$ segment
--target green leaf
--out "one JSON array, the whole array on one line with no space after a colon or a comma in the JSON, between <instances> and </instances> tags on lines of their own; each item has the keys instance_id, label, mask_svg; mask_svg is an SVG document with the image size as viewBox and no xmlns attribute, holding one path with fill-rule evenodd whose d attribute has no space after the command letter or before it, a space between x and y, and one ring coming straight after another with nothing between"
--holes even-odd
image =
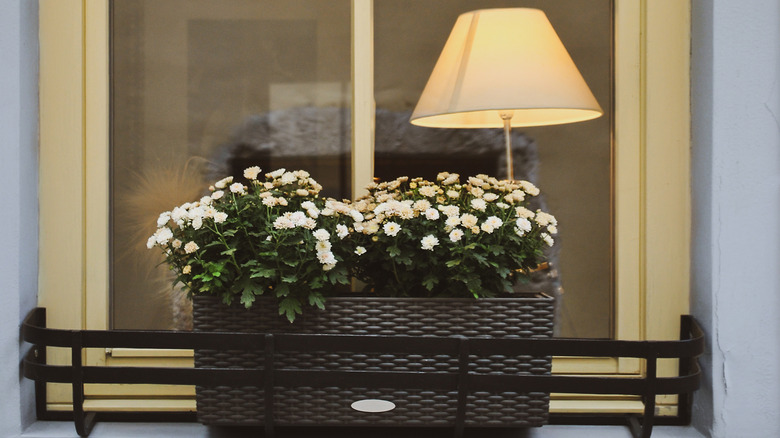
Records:
<instances>
[{"instance_id":1,"label":"green leaf","mask_svg":"<svg viewBox=\"0 0 780 438\"><path fill-rule=\"evenodd\" d=\"M394 258L399 256L401 255L401 251L399 247L394 245L387 248L387 251L390 256Z\"/></svg>"},{"instance_id":2,"label":"green leaf","mask_svg":"<svg viewBox=\"0 0 780 438\"><path fill-rule=\"evenodd\" d=\"M286 283L295 283L298 281L298 277L295 275L290 275L288 276L284 276L282 277L282 281Z\"/></svg>"},{"instance_id":3,"label":"green leaf","mask_svg":"<svg viewBox=\"0 0 780 438\"><path fill-rule=\"evenodd\" d=\"M450 260L445 263L448 268L451 268L457 266L461 264L461 260Z\"/></svg>"},{"instance_id":4,"label":"green leaf","mask_svg":"<svg viewBox=\"0 0 780 438\"><path fill-rule=\"evenodd\" d=\"M250 278L272 278L276 275L276 270L268 267L260 266L260 267L253 269Z\"/></svg>"},{"instance_id":5,"label":"green leaf","mask_svg":"<svg viewBox=\"0 0 780 438\"><path fill-rule=\"evenodd\" d=\"M430 291L432 291L435 286L439 281L436 275L432 274L428 274L423 278L422 283L425 288Z\"/></svg>"},{"instance_id":6,"label":"green leaf","mask_svg":"<svg viewBox=\"0 0 780 438\"><path fill-rule=\"evenodd\" d=\"M290 294L290 289L288 285L284 283L277 285L274 290L277 297L286 297Z\"/></svg>"},{"instance_id":7,"label":"green leaf","mask_svg":"<svg viewBox=\"0 0 780 438\"><path fill-rule=\"evenodd\" d=\"M325 299L323 295L315 292L309 295L308 300L310 305L318 307L320 309L324 309L325 307L324 302L325 304Z\"/></svg>"},{"instance_id":8,"label":"green leaf","mask_svg":"<svg viewBox=\"0 0 780 438\"><path fill-rule=\"evenodd\" d=\"M291 323L295 320L296 314L301 314L302 312L300 303L296 298L288 297L279 302L279 315L285 315Z\"/></svg>"},{"instance_id":9,"label":"green leaf","mask_svg":"<svg viewBox=\"0 0 780 438\"><path fill-rule=\"evenodd\" d=\"M246 308L250 308L255 300L255 295L252 291L251 289L244 289L241 295L240 301Z\"/></svg>"},{"instance_id":10,"label":"green leaf","mask_svg":"<svg viewBox=\"0 0 780 438\"><path fill-rule=\"evenodd\" d=\"M232 256L237 250L237 248L232 248L225 250L220 253L222 255L228 256Z\"/></svg>"}]
</instances>

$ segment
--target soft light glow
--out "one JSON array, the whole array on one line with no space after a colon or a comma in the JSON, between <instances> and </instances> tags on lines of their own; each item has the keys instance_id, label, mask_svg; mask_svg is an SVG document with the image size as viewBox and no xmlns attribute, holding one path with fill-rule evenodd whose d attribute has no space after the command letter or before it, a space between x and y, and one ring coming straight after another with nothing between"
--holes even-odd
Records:
<instances>
[{"instance_id":1,"label":"soft light glow","mask_svg":"<svg viewBox=\"0 0 780 438\"><path fill-rule=\"evenodd\" d=\"M542 10L522 8L476 10L459 16L413 113L411 123L421 126L449 128L497 128L505 125L500 113L509 119L512 127L550 125L583 121L599 117L604 113Z\"/></svg>"}]
</instances>

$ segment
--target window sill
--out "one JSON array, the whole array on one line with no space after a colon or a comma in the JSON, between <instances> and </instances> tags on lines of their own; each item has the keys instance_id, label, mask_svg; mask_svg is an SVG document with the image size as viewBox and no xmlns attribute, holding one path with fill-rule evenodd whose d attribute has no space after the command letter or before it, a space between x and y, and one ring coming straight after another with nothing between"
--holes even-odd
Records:
<instances>
[{"instance_id":1,"label":"window sill","mask_svg":"<svg viewBox=\"0 0 780 438\"><path fill-rule=\"evenodd\" d=\"M98 423L90 436L96 438L158 437L163 436L170 438L219 438L258 437L257 430L218 428L213 428L193 423ZM520 430L516 433L500 434L495 437L514 438L580 438L584 436L598 436L602 438L627 438L632 436L627 426L574 426L548 425L543 427ZM53 438L78 437L71 422L45 422L41 421L33 424L22 434L20 438ZM691 426L656 426L653 430L652 438L703 438L706 437ZM442 429L441 433L431 437L430 432L424 432L420 435L404 433L406 438L422 438L449 437L448 430ZM282 438L327 438L320 430L311 434L303 435L277 434ZM342 430L333 435L345 438L363 436L357 428L353 434L344 434ZM392 430L386 434L371 434L377 438L398 436ZM477 436L466 430L465 438Z\"/></svg>"}]
</instances>

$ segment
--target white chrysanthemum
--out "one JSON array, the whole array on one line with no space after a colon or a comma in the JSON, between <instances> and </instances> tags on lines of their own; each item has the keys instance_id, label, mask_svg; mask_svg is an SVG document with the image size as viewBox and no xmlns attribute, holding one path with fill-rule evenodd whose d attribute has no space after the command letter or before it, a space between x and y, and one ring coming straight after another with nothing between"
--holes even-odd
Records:
<instances>
[{"instance_id":1,"label":"white chrysanthemum","mask_svg":"<svg viewBox=\"0 0 780 438\"><path fill-rule=\"evenodd\" d=\"M456 199L460 197L460 192L455 190L448 190L446 193L446 194L449 198Z\"/></svg>"},{"instance_id":2,"label":"white chrysanthemum","mask_svg":"<svg viewBox=\"0 0 780 438\"><path fill-rule=\"evenodd\" d=\"M487 204L486 203L483 199L479 198L476 198L471 200L470 204L472 208L479 211L483 211L487 208Z\"/></svg>"},{"instance_id":3,"label":"white chrysanthemum","mask_svg":"<svg viewBox=\"0 0 780 438\"><path fill-rule=\"evenodd\" d=\"M373 221L370 221L364 226L363 233L369 235L375 234L379 231L380 227L378 222L371 220Z\"/></svg>"},{"instance_id":4,"label":"white chrysanthemum","mask_svg":"<svg viewBox=\"0 0 780 438\"><path fill-rule=\"evenodd\" d=\"M232 175L227 177L221 180L217 181L214 185L217 189L224 189L227 185L228 184L232 183L233 179Z\"/></svg>"},{"instance_id":5,"label":"white chrysanthemum","mask_svg":"<svg viewBox=\"0 0 780 438\"><path fill-rule=\"evenodd\" d=\"M224 212L216 212L214 215L214 219L215 223L224 223L227 219L228 218L228 214Z\"/></svg>"},{"instance_id":6,"label":"white chrysanthemum","mask_svg":"<svg viewBox=\"0 0 780 438\"><path fill-rule=\"evenodd\" d=\"M165 212L159 215L157 222L157 226L160 227L164 226L170 221L171 217L171 212Z\"/></svg>"},{"instance_id":7,"label":"white chrysanthemum","mask_svg":"<svg viewBox=\"0 0 780 438\"><path fill-rule=\"evenodd\" d=\"M308 196L309 193L308 190L302 188L298 188L295 193L299 196L302 197Z\"/></svg>"},{"instance_id":8,"label":"white chrysanthemum","mask_svg":"<svg viewBox=\"0 0 780 438\"><path fill-rule=\"evenodd\" d=\"M432 251L434 247L438 245L439 241L435 236L431 235L427 235L421 239L421 247L423 250L427 250Z\"/></svg>"},{"instance_id":9,"label":"white chrysanthemum","mask_svg":"<svg viewBox=\"0 0 780 438\"><path fill-rule=\"evenodd\" d=\"M459 216L459 207L456 205L438 205L437 208L439 210L446 216L449 217L455 217Z\"/></svg>"},{"instance_id":10,"label":"white chrysanthemum","mask_svg":"<svg viewBox=\"0 0 780 438\"><path fill-rule=\"evenodd\" d=\"M270 190L274 188L274 184L271 182L264 182L263 185L264 188L268 190ZM269 194L270 196L270 193Z\"/></svg>"},{"instance_id":11,"label":"white chrysanthemum","mask_svg":"<svg viewBox=\"0 0 780 438\"><path fill-rule=\"evenodd\" d=\"M557 219L553 215L537 210L536 215L535 213L534 221L541 226L557 225Z\"/></svg>"},{"instance_id":12,"label":"white chrysanthemum","mask_svg":"<svg viewBox=\"0 0 780 438\"><path fill-rule=\"evenodd\" d=\"M323 241L317 241L315 247L318 253L330 251L332 247L332 245L329 241L325 240Z\"/></svg>"},{"instance_id":13,"label":"white chrysanthemum","mask_svg":"<svg viewBox=\"0 0 780 438\"><path fill-rule=\"evenodd\" d=\"M154 235L156 240L157 244L162 245L166 244L173 238L173 234L170 228L166 227L162 227L157 230Z\"/></svg>"},{"instance_id":14,"label":"white chrysanthemum","mask_svg":"<svg viewBox=\"0 0 780 438\"><path fill-rule=\"evenodd\" d=\"M350 215L354 222L362 222L364 219L364 215L359 211L355 209L350 209L349 211L349 215Z\"/></svg>"},{"instance_id":15,"label":"white chrysanthemum","mask_svg":"<svg viewBox=\"0 0 780 438\"><path fill-rule=\"evenodd\" d=\"M452 174L451 174L446 178L442 181L442 185L446 185L445 186L454 184L454 183L458 182L459 178L459 174L454 173Z\"/></svg>"},{"instance_id":16,"label":"white chrysanthemum","mask_svg":"<svg viewBox=\"0 0 780 438\"><path fill-rule=\"evenodd\" d=\"M332 209L328 208L325 208L321 210L320 214L324 216L331 216L336 212Z\"/></svg>"},{"instance_id":17,"label":"white chrysanthemum","mask_svg":"<svg viewBox=\"0 0 780 438\"><path fill-rule=\"evenodd\" d=\"M183 243L182 241L178 239L174 239L171 243L171 246L175 249L180 249Z\"/></svg>"},{"instance_id":18,"label":"white chrysanthemum","mask_svg":"<svg viewBox=\"0 0 780 438\"><path fill-rule=\"evenodd\" d=\"M332 264L324 264L322 267L323 271L329 271L335 268L336 264L334 263Z\"/></svg>"},{"instance_id":19,"label":"white chrysanthemum","mask_svg":"<svg viewBox=\"0 0 780 438\"><path fill-rule=\"evenodd\" d=\"M333 253L329 251L325 251L317 254L318 259L321 264L325 265L334 265L338 262L337 261Z\"/></svg>"},{"instance_id":20,"label":"white chrysanthemum","mask_svg":"<svg viewBox=\"0 0 780 438\"><path fill-rule=\"evenodd\" d=\"M211 197L212 196L203 196L199 201L201 205L205 206L209 206L212 204L213 200Z\"/></svg>"},{"instance_id":21,"label":"white chrysanthemum","mask_svg":"<svg viewBox=\"0 0 780 438\"><path fill-rule=\"evenodd\" d=\"M490 216L483 222L481 226L481 230L486 232L490 234L497 229L503 225L503 221L499 218L495 216Z\"/></svg>"},{"instance_id":22,"label":"white chrysanthemum","mask_svg":"<svg viewBox=\"0 0 780 438\"><path fill-rule=\"evenodd\" d=\"M293 172L296 177L302 179L306 179L310 177L310 173L304 170L297 170Z\"/></svg>"},{"instance_id":23,"label":"white chrysanthemum","mask_svg":"<svg viewBox=\"0 0 780 438\"><path fill-rule=\"evenodd\" d=\"M244 170L244 177L249 180L256 180L258 176L261 171L260 167L256 166L253 166L248 168Z\"/></svg>"},{"instance_id":24,"label":"white chrysanthemum","mask_svg":"<svg viewBox=\"0 0 780 438\"><path fill-rule=\"evenodd\" d=\"M453 228L459 225L460 225L461 221L460 217L456 216L451 216L453 217L448 217L445 221L445 226L451 228Z\"/></svg>"},{"instance_id":25,"label":"white chrysanthemum","mask_svg":"<svg viewBox=\"0 0 780 438\"><path fill-rule=\"evenodd\" d=\"M427 200L424 199L414 202L413 206L412 206L415 211L418 211L423 212L431 208L431 203Z\"/></svg>"},{"instance_id":26,"label":"white chrysanthemum","mask_svg":"<svg viewBox=\"0 0 780 438\"><path fill-rule=\"evenodd\" d=\"M230 191L237 194L242 195L246 193L246 188L243 184L239 183L233 183L230 187Z\"/></svg>"},{"instance_id":27,"label":"white chrysanthemum","mask_svg":"<svg viewBox=\"0 0 780 438\"><path fill-rule=\"evenodd\" d=\"M193 229L198 230L203 226L202 218L199 216L193 219L191 223Z\"/></svg>"},{"instance_id":28,"label":"white chrysanthemum","mask_svg":"<svg viewBox=\"0 0 780 438\"><path fill-rule=\"evenodd\" d=\"M188 216L187 215L187 211L184 209L180 207L175 207L172 212L171 214L171 218L176 224L180 226L183 224L183 219Z\"/></svg>"},{"instance_id":29,"label":"white chrysanthemum","mask_svg":"<svg viewBox=\"0 0 780 438\"><path fill-rule=\"evenodd\" d=\"M452 242L456 242L460 241L464 234L464 233L461 229L455 228L449 234L449 238Z\"/></svg>"},{"instance_id":30,"label":"white chrysanthemum","mask_svg":"<svg viewBox=\"0 0 780 438\"><path fill-rule=\"evenodd\" d=\"M540 191L536 186L531 183L527 181L520 181L519 183L522 188L524 191L532 196L537 196L540 192Z\"/></svg>"},{"instance_id":31,"label":"white chrysanthemum","mask_svg":"<svg viewBox=\"0 0 780 438\"><path fill-rule=\"evenodd\" d=\"M277 178L283 175L286 171L286 169L285 168L281 168L267 174L265 175L269 178Z\"/></svg>"},{"instance_id":32,"label":"white chrysanthemum","mask_svg":"<svg viewBox=\"0 0 780 438\"><path fill-rule=\"evenodd\" d=\"M278 216L274 221L272 226L276 229L290 229L295 228L296 225L293 222L288 216Z\"/></svg>"},{"instance_id":33,"label":"white chrysanthemum","mask_svg":"<svg viewBox=\"0 0 780 438\"><path fill-rule=\"evenodd\" d=\"M385 224L384 224L383 228L385 233L390 236L396 236L401 229L400 225L394 222L389 222Z\"/></svg>"},{"instance_id":34,"label":"white chrysanthemum","mask_svg":"<svg viewBox=\"0 0 780 438\"><path fill-rule=\"evenodd\" d=\"M199 249L199 247L194 241L190 241L184 245L184 249L187 254L189 254L193 253Z\"/></svg>"},{"instance_id":35,"label":"white chrysanthemum","mask_svg":"<svg viewBox=\"0 0 780 438\"><path fill-rule=\"evenodd\" d=\"M291 172L286 172L281 175L281 176L280 180L282 184L291 184L297 182L297 177Z\"/></svg>"},{"instance_id":36,"label":"white chrysanthemum","mask_svg":"<svg viewBox=\"0 0 780 438\"><path fill-rule=\"evenodd\" d=\"M516 216L520 218L524 218L529 219L534 217L535 215L533 212L524 207L520 206L519 206L515 208L516 214Z\"/></svg>"},{"instance_id":37,"label":"white chrysanthemum","mask_svg":"<svg viewBox=\"0 0 780 438\"><path fill-rule=\"evenodd\" d=\"M476 197L479 198L483 196L485 192L484 191L481 187L472 187L470 191L471 194Z\"/></svg>"},{"instance_id":38,"label":"white chrysanthemum","mask_svg":"<svg viewBox=\"0 0 780 438\"><path fill-rule=\"evenodd\" d=\"M342 239L349 235L349 231L348 227L342 224L337 224L336 226L336 230L337 236L341 239Z\"/></svg>"},{"instance_id":39,"label":"white chrysanthemum","mask_svg":"<svg viewBox=\"0 0 780 438\"><path fill-rule=\"evenodd\" d=\"M465 227L468 228L472 228L476 226L478 222L478 218L472 214L466 213L460 217L461 224Z\"/></svg>"},{"instance_id":40,"label":"white chrysanthemum","mask_svg":"<svg viewBox=\"0 0 780 438\"><path fill-rule=\"evenodd\" d=\"M277 199L272 196L266 196L268 197L263 197L261 203L266 206L271 207L275 206L277 203Z\"/></svg>"},{"instance_id":41,"label":"white chrysanthemum","mask_svg":"<svg viewBox=\"0 0 780 438\"><path fill-rule=\"evenodd\" d=\"M499 197L497 194L493 193L485 193L481 198L488 202L492 202L498 199Z\"/></svg>"},{"instance_id":42,"label":"white chrysanthemum","mask_svg":"<svg viewBox=\"0 0 780 438\"><path fill-rule=\"evenodd\" d=\"M551 235L556 235L558 232L557 227L554 225L550 225L546 227L548 231Z\"/></svg>"},{"instance_id":43,"label":"white chrysanthemum","mask_svg":"<svg viewBox=\"0 0 780 438\"><path fill-rule=\"evenodd\" d=\"M528 219L524 218L518 218L516 221L515 231L518 236L522 236L526 233L531 231L532 227L531 223Z\"/></svg>"},{"instance_id":44,"label":"white chrysanthemum","mask_svg":"<svg viewBox=\"0 0 780 438\"><path fill-rule=\"evenodd\" d=\"M217 200L223 197L224 193L222 190L219 190L212 193L211 197L213 200Z\"/></svg>"},{"instance_id":45,"label":"white chrysanthemum","mask_svg":"<svg viewBox=\"0 0 780 438\"><path fill-rule=\"evenodd\" d=\"M432 197L436 196L438 188L435 186L422 186L424 187L420 187L419 192L422 195L428 197Z\"/></svg>"},{"instance_id":46,"label":"white chrysanthemum","mask_svg":"<svg viewBox=\"0 0 780 438\"><path fill-rule=\"evenodd\" d=\"M301 203L301 208L308 210L311 209L317 209L316 205L311 201L308 201L308 200Z\"/></svg>"},{"instance_id":47,"label":"white chrysanthemum","mask_svg":"<svg viewBox=\"0 0 780 438\"><path fill-rule=\"evenodd\" d=\"M362 246L357 246L354 252L355 254L359 256L364 254L366 253L366 249Z\"/></svg>"},{"instance_id":48,"label":"white chrysanthemum","mask_svg":"<svg viewBox=\"0 0 780 438\"><path fill-rule=\"evenodd\" d=\"M320 228L313 232L313 236L319 241L327 241L330 237L330 235L328 231L324 229Z\"/></svg>"},{"instance_id":49,"label":"white chrysanthemum","mask_svg":"<svg viewBox=\"0 0 780 438\"><path fill-rule=\"evenodd\" d=\"M499 202L495 204L498 207L502 209L508 209L510 206L507 204L503 202Z\"/></svg>"},{"instance_id":50,"label":"white chrysanthemum","mask_svg":"<svg viewBox=\"0 0 780 438\"><path fill-rule=\"evenodd\" d=\"M147 243L146 245L148 249L150 249L154 247L156 243L156 237L157 236L153 235L148 238Z\"/></svg>"},{"instance_id":51,"label":"white chrysanthemum","mask_svg":"<svg viewBox=\"0 0 780 438\"><path fill-rule=\"evenodd\" d=\"M440 216L438 211L437 210L432 208L429 208L424 212L426 219L431 220L435 220L439 219Z\"/></svg>"},{"instance_id":52,"label":"white chrysanthemum","mask_svg":"<svg viewBox=\"0 0 780 438\"><path fill-rule=\"evenodd\" d=\"M187 265L182 268L182 273L185 274L190 274L192 269L190 265Z\"/></svg>"},{"instance_id":53,"label":"white chrysanthemum","mask_svg":"<svg viewBox=\"0 0 780 438\"><path fill-rule=\"evenodd\" d=\"M307 209L306 212L310 217L315 219L318 218L320 213L318 209L314 208L312 209Z\"/></svg>"},{"instance_id":54,"label":"white chrysanthemum","mask_svg":"<svg viewBox=\"0 0 780 438\"><path fill-rule=\"evenodd\" d=\"M277 205L286 206L288 205L288 202L286 198L282 197L277 197L276 200Z\"/></svg>"},{"instance_id":55,"label":"white chrysanthemum","mask_svg":"<svg viewBox=\"0 0 780 438\"><path fill-rule=\"evenodd\" d=\"M552 237L547 233L541 233L540 236L547 245L551 247L554 245L554 241Z\"/></svg>"}]
</instances>

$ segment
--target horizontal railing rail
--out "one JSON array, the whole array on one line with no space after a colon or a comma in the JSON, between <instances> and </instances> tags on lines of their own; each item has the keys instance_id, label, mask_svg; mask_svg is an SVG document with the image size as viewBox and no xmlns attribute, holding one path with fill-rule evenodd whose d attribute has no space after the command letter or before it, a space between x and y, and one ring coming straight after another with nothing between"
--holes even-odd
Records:
<instances>
[{"instance_id":1,"label":"horizontal railing rail","mask_svg":"<svg viewBox=\"0 0 780 438\"><path fill-rule=\"evenodd\" d=\"M635 437L649 438L654 424L686 424L690 422L693 393L699 386L701 372L696 358L705 350L702 330L691 316L682 316L680 341L633 341L590 339L546 338L517 339L509 338L423 337L364 335L229 333L121 330L67 330L47 328L45 308L37 308L30 312L21 328L21 339L33 346L22 361L23 376L36 382L36 406L39 419L63 419L62 415L48 411L46 407L46 383L68 383L73 387L73 421L80 436L87 437L97 420L194 421L194 416L183 413L111 413L84 412L84 384L150 384L211 386L251 384L272 391L274 385L322 388L337 386L458 391L458 408L455 420L455 436L463 435L466 395L472 391L503 391L520 388L524 391L556 392L574 394L607 394L640 396L644 404L644 415L550 415L550 423L567 424L627 424ZM570 356L639 358L645 360L645 371L643 377L504 374L481 374L469 370L469 354L488 355ZM222 351L241 349L265 352L265 360L261 368L208 368L87 366L81 361L84 348L203 349ZM285 351L433 354L445 354L460 358L457 372L427 371L351 371L277 368L274 364L274 353ZM676 417L655 416L656 395L678 394L678 413ZM71 348L72 365L50 365L46 363L46 347ZM679 372L677 377L657 377L658 359L679 359ZM274 435L272 403L266 403L265 437Z\"/></svg>"}]
</instances>

